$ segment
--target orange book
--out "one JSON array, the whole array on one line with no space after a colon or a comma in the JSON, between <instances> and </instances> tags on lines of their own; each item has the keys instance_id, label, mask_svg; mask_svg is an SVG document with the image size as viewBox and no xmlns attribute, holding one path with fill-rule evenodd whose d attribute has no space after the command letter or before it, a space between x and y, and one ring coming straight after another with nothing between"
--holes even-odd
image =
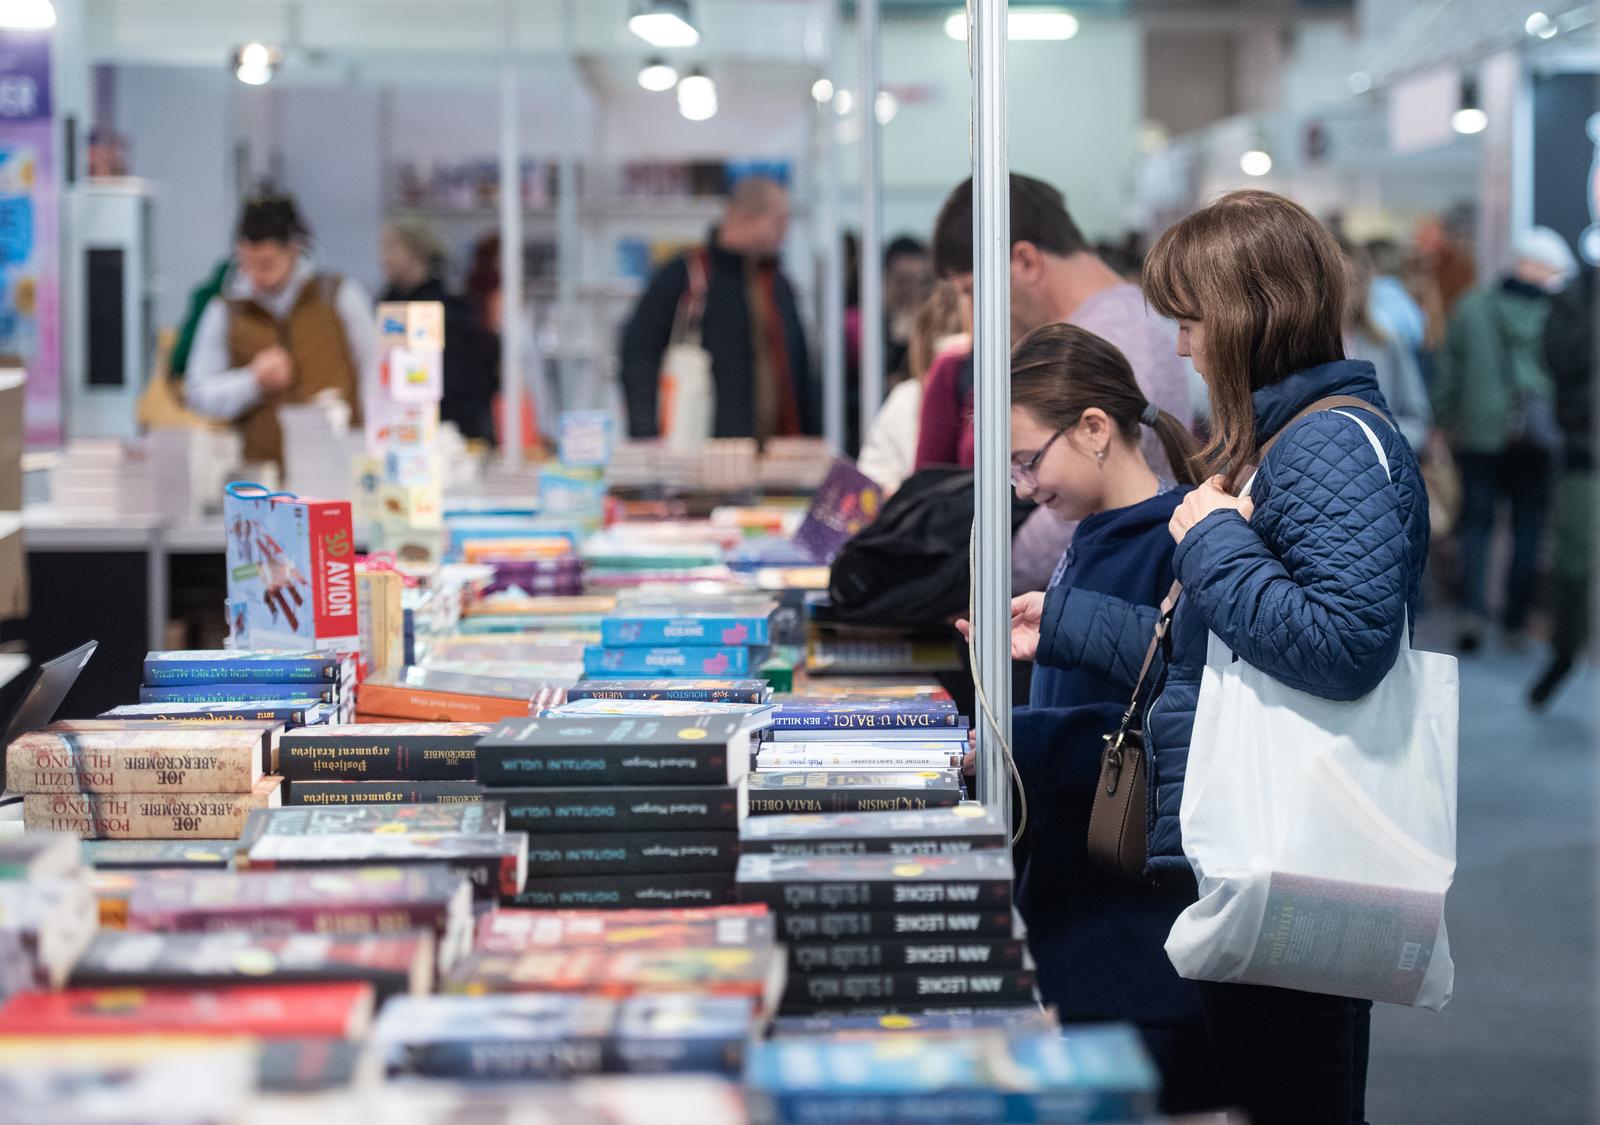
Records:
<instances>
[{"instance_id":1,"label":"orange book","mask_svg":"<svg viewBox=\"0 0 1600 1125\"><path fill-rule=\"evenodd\" d=\"M573 553L570 541L564 537L466 540L463 544L464 561L470 564L564 557Z\"/></svg>"},{"instance_id":2,"label":"orange book","mask_svg":"<svg viewBox=\"0 0 1600 1125\"><path fill-rule=\"evenodd\" d=\"M0 1037L113 1035L212 1034L248 1035L266 1038L361 1038L370 1022L374 1003L373 986L365 982L256 985L201 989L165 988L80 988L51 993L21 991L0 1007Z\"/></svg>"},{"instance_id":3,"label":"orange book","mask_svg":"<svg viewBox=\"0 0 1600 1125\"><path fill-rule=\"evenodd\" d=\"M530 717L532 706L528 700L435 691L404 685L367 681L357 689L357 718L362 722L405 720L432 722L497 722L505 719Z\"/></svg>"}]
</instances>

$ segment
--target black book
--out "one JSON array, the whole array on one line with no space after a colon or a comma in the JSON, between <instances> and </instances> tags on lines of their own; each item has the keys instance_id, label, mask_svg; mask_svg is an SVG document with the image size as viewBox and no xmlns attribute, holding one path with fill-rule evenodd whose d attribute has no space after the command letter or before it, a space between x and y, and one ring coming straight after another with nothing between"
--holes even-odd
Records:
<instances>
[{"instance_id":1,"label":"black book","mask_svg":"<svg viewBox=\"0 0 1600 1125\"><path fill-rule=\"evenodd\" d=\"M956 907L1010 909L1013 873L1009 853L975 852L962 855L907 858L877 855L842 857L790 858L751 854L740 858L737 879L742 902L763 902L779 913L806 910L911 910Z\"/></svg>"},{"instance_id":2,"label":"black book","mask_svg":"<svg viewBox=\"0 0 1600 1125\"><path fill-rule=\"evenodd\" d=\"M963 854L969 851L1003 849L1008 846L1006 826L998 815L976 804L961 804L954 807L901 812L770 815L748 819L741 827L742 853L787 856L833 856L867 854L906 856Z\"/></svg>"},{"instance_id":3,"label":"black book","mask_svg":"<svg viewBox=\"0 0 1600 1125\"><path fill-rule=\"evenodd\" d=\"M502 897L501 906L541 909L565 908L580 909L616 909L713 906L730 905L737 902L732 872L709 872L648 875L612 875L532 879L519 895Z\"/></svg>"},{"instance_id":4,"label":"black book","mask_svg":"<svg viewBox=\"0 0 1600 1125\"><path fill-rule=\"evenodd\" d=\"M1005 938L953 938L918 940L889 939L885 940L809 942L788 945L792 978L796 973L825 974L876 972L880 973L1020 970L1027 967L1026 941L1018 937Z\"/></svg>"},{"instance_id":5,"label":"black book","mask_svg":"<svg viewBox=\"0 0 1600 1125\"><path fill-rule=\"evenodd\" d=\"M365 1045L361 1041L320 1039L270 1039L260 1041L256 1082L259 1093L300 1095L347 1088L354 1082Z\"/></svg>"},{"instance_id":6,"label":"black book","mask_svg":"<svg viewBox=\"0 0 1600 1125\"><path fill-rule=\"evenodd\" d=\"M101 930L74 967L68 981L69 987L136 987L212 988L244 984L279 984L363 981L371 983L379 1000L404 993L427 994L433 983L434 935L422 930L342 936L316 933L264 934L236 931L200 933L155 933Z\"/></svg>"},{"instance_id":7,"label":"black book","mask_svg":"<svg viewBox=\"0 0 1600 1125\"><path fill-rule=\"evenodd\" d=\"M843 940L918 939L948 938L969 939L1009 938L1015 933L1012 911L992 908L959 909L954 907L890 911L825 910L779 914L776 919L779 941L800 943Z\"/></svg>"},{"instance_id":8,"label":"black book","mask_svg":"<svg viewBox=\"0 0 1600 1125\"><path fill-rule=\"evenodd\" d=\"M283 804L289 805L414 804L476 802L484 799L483 789L473 780L440 781L368 780L337 781L317 780L287 782Z\"/></svg>"},{"instance_id":9,"label":"black book","mask_svg":"<svg viewBox=\"0 0 1600 1125\"><path fill-rule=\"evenodd\" d=\"M130 841L114 840L87 840L82 843L83 861L98 870L134 870L171 868L194 869L222 869L232 867L240 844L233 840Z\"/></svg>"},{"instance_id":10,"label":"black book","mask_svg":"<svg viewBox=\"0 0 1600 1125\"><path fill-rule=\"evenodd\" d=\"M746 812L748 799L743 783L736 786L653 786L528 789L499 788L482 791L505 805L507 830L527 832L535 836L547 833L634 831L736 831Z\"/></svg>"},{"instance_id":11,"label":"black book","mask_svg":"<svg viewBox=\"0 0 1600 1125\"><path fill-rule=\"evenodd\" d=\"M725 830L704 832L638 832L537 835L530 838L528 853L528 876L534 878L615 874L643 874L709 872L733 872L738 860L738 833Z\"/></svg>"},{"instance_id":12,"label":"black book","mask_svg":"<svg viewBox=\"0 0 1600 1125\"><path fill-rule=\"evenodd\" d=\"M506 720L478 743L477 779L487 786L540 786L733 785L749 771L749 737L737 715L706 715L693 718L654 716L562 716Z\"/></svg>"},{"instance_id":13,"label":"black book","mask_svg":"<svg viewBox=\"0 0 1600 1125\"><path fill-rule=\"evenodd\" d=\"M473 781L476 745L489 728L481 723L395 723L375 724L320 725L287 731L279 741L279 773L288 781L426 780L433 781Z\"/></svg>"},{"instance_id":14,"label":"black book","mask_svg":"<svg viewBox=\"0 0 1600 1125\"><path fill-rule=\"evenodd\" d=\"M789 977L781 1008L787 1014L818 1010L854 1009L862 1005L889 1004L920 1008L936 1008L944 1005L1007 1004L1037 1004L1034 972L1026 969L992 971L955 969L947 971L802 975Z\"/></svg>"},{"instance_id":15,"label":"black book","mask_svg":"<svg viewBox=\"0 0 1600 1125\"><path fill-rule=\"evenodd\" d=\"M871 773L822 770L764 770L750 775L750 815L915 811L956 806L963 799L959 772L954 770L894 771Z\"/></svg>"}]
</instances>

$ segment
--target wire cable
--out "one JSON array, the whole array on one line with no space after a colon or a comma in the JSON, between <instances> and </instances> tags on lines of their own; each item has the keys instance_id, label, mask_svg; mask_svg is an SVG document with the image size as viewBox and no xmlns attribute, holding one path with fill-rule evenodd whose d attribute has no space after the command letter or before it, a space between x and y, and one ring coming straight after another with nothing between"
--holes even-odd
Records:
<instances>
[{"instance_id":1,"label":"wire cable","mask_svg":"<svg viewBox=\"0 0 1600 1125\"><path fill-rule=\"evenodd\" d=\"M1028 806L1025 790L1012 750L1009 739L1004 736L985 689L976 650L975 637L977 617L975 612L976 582L976 555L977 529L975 520L969 535L969 558L968 635L966 640L978 707L981 715L999 745L1017 795L1018 818L1010 843L1014 847L1021 841L1028 822ZM1010 652L1008 635L1006 652Z\"/></svg>"}]
</instances>

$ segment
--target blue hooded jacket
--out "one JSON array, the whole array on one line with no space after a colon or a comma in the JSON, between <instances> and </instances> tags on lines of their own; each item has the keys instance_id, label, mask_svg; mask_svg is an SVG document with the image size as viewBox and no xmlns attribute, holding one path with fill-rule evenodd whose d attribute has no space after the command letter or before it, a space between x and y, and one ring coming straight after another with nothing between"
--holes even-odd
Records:
<instances>
[{"instance_id":1,"label":"blue hooded jacket","mask_svg":"<svg viewBox=\"0 0 1600 1125\"><path fill-rule=\"evenodd\" d=\"M1393 484L1360 426L1348 416L1324 411L1297 422L1265 459L1251 489L1256 511L1248 522L1235 511L1215 512L1189 531L1174 555L1174 570L1184 587L1144 725L1148 779L1148 876L1164 880L1193 879L1182 849L1179 815L1188 750L1210 631L1239 657L1291 687L1329 700L1356 700L1371 691L1391 670L1420 589L1429 537L1427 497L1416 458L1397 429L1362 413L1387 453ZM1060 668L1083 668L1131 689L1157 620L1157 610L1080 589L1062 589L1046 598L1036 662ZM1334 395L1353 395L1388 413L1369 362L1342 360L1298 372L1253 394L1258 441L1265 443L1314 401Z\"/></svg>"}]
</instances>

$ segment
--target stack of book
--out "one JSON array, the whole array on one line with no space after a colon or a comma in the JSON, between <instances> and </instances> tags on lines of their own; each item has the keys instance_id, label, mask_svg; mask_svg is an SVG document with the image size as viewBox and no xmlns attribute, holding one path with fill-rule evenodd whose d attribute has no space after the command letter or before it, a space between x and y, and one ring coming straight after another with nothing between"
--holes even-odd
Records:
<instances>
[{"instance_id":1,"label":"stack of book","mask_svg":"<svg viewBox=\"0 0 1600 1125\"><path fill-rule=\"evenodd\" d=\"M444 804L311 806L261 811L251 815L239 839L242 862L247 870L379 865L445 864L471 881L475 898L484 904L515 897L523 887L527 869L527 836L505 830L505 807L497 801L477 803Z\"/></svg>"},{"instance_id":2,"label":"stack of book","mask_svg":"<svg viewBox=\"0 0 1600 1125\"><path fill-rule=\"evenodd\" d=\"M713 702L724 703L767 704L772 694L770 686L764 679L714 679L669 678L665 679L620 679L612 680L590 679L582 681L566 691L567 702L593 700Z\"/></svg>"},{"instance_id":3,"label":"stack of book","mask_svg":"<svg viewBox=\"0 0 1600 1125\"><path fill-rule=\"evenodd\" d=\"M971 813L930 814L889 823L883 816L794 820L782 831L746 830L747 853L741 857L737 879L741 902L766 904L777 916L780 939L790 943L790 973L783 1013L852 1012L859 1015L961 1007L1037 1006L1034 973L1027 959L1025 938L1012 910L1012 868L1003 824L978 808ZM759 851L782 843L789 854ZM792 854L807 848L820 854Z\"/></svg>"},{"instance_id":4,"label":"stack of book","mask_svg":"<svg viewBox=\"0 0 1600 1125\"><path fill-rule=\"evenodd\" d=\"M731 603L721 611L707 607L682 616L653 608L608 616L601 620L601 643L584 651L585 675L602 679L682 677L701 678L746 678L758 671L772 641L771 619L778 606L769 600L756 603Z\"/></svg>"},{"instance_id":5,"label":"stack of book","mask_svg":"<svg viewBox=\"0 0 1600 1125\"><path fill-rule=\"evenodd\" d=\"M72 832L85 839L211 839L237 837L251 811L280 805L280 779L275 773L280 725L269 722L232 722L225 724L107 720L81 720L58 723L15 739L6 749L7 785L22 795L25 828Z\"/></svg>"},{"instance_id":6,"label":"stack of book","mask_svg":"<svg viewBox=\"0 0 1600 1125\"><path fill-rule=\"evenodd\" d=\"M464 609L460 629L463 634L539 634L557 639L598 640L602 619L616 607L613 597L541 593L533 595L506 591L479 598Z\"/></svg>"},{"instance_id":7,"label":"stack of book","mask_svg":"<svg viewBox=\"0 0 1600 1125\"><path fill-rule=\"evenodd\" d=\"M353 657L321 652L260 652L240 650L181 650L148 653L144 666L144 685L140 690L140 704L242 704L269 701L311 712L321 703L331 721L349 722L354 714L356 663Z\"/></svg>"},{"instance_id":8,"label":"stack of book","mask_svg":"<svg viewBox=\"0 0 1600 1125\"><path fill-rule=\"evenodd\" d=\"M474 780L476 744L490 727L481 723L408 722L325 725L285 732L279 742L279 772L285 783L284 805L426 804L479 801L480 791Z\"/></svg>"},{"instance_id":9,"label":"stack of book","mask_svg":"<svg viewBox=\"0 0 1600 1125\"><path fill-rule=\"evenodd\" d=\"M69 833L37 832L0 840L0 999L24 990L58 988L66 981L69 970L95 935L99 913L87 872L80 867L80 842Z\"/></svg>"},{"instance_id":10,"label":"stack of book","mask_svg":"<svg viewBox=\"0 0 1600 1125\"><path fill-rule=\"evenodd\" d=\"M749 735L742 715L703 714L690 717L561 715L503 722L477 745L477 775L487 797L504 806L507 830L527 834L529 880L522 893L502 898L507 905L539 908L701 906L732 902L739 827L748 805L743 783L750 759Z\"/></svg>"},{"instance_id":11,"label":"stack of book","mask_svg":"<svg viewBox=\"0 0 1600 1125\"><path fill-rule=\"evenodd\" d=\"M919 771L959 768L968 746L968 721L949 700L887 700L814 701L778 701L757 757L756 768L761 771L786 769L876 771L914 770Z\"/></svg>"}]
</instances>

